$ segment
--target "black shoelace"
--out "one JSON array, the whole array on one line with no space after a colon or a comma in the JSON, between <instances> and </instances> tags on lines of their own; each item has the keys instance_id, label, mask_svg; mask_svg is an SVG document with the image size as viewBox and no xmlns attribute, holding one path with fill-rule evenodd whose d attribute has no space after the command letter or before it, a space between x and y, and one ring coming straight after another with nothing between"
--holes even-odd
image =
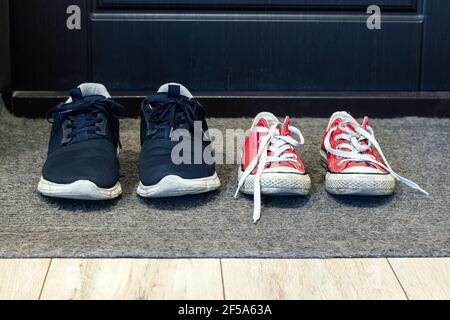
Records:
<instances>
[{"instance_id":1,"label":"black shoelace","mask_svg":"<svg viewBox=\"0 0 450 320\"><path fill-rule=\"evenodd\" d=\"M158 100L151 97L144 100L142 104L142 110L148 123L148 137L153 136L159 130L164 130L169 128L170 130L169 139L172 135L173 131L183 125L187 125L190 130L194 129L194 125L196 118L194 108L199 108L203 109L200 103L193 99L189 100L182 98L181 99L171 98L165 102L157 101Z\"/></svg>"},{"instance_id":2,"label":"black shoelace","mask_svg":"<svg viewBox=\"0 0 450 320\"><path fill-rule=\"evenodd\" d=\"M47 120L52 123L55 114L59 113L62 124L66 120L70 120L69 128L72 129L67 138L70 140L77 135L84 132L92 133L96 133L98 128L97 125L102 120L98 118L98 114L102 113L106 116L114 130L113 131L121 147L119 129L114 121L126 117L127 112L126 108L109 98L102 98L104 99L75 101L67 104L63 103L52 109L47 114Z\"/></svg>"}]
</instances>

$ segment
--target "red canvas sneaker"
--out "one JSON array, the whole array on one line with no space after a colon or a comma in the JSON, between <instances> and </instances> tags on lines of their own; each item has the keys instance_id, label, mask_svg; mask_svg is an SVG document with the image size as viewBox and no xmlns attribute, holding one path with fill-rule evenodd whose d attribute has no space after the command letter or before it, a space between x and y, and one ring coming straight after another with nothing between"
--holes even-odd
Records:
<instances>
[{"instance_id":1,"label":"red canvas sneaker","mask_svg":"<svg viewBox=\"0 0 450 320\"><path fill-rule=\"evenodd\" d=\"M324 138L322 145L322 163L328 171L326 177L326 189L329 193L339 195L367 195L374 196L389 195L394 192L396 179L397 180L412 188L418 190L428 195L426 191L421 188L415 183L397 174L391 167L387 161L375 137L372 129L369 125L369 119L365 117L363 123L359 124L353 117L346 112L336 112L330 119Z\"/></svg>"},{"instance_id":2,"label":"red canvas sneaker","mask_svg":"<svg viewBox=\"0 0 450 320\"><path fill-rule=\"evenodd\" d=\"M259 221L261 212L261 195L275 196L300 195L307 195L311 187L311 178L306 174L304 166L297 152L296 148L304 144L304 139L301 133L297 128L290 126L291 119L288 116L283 123L280 123L277 117L270 113L261 113L255 119L251 128L250 132L246 138L242 158L242 164L239 171L239 182L238 189L235 196L237 196L239 191L246 194L254 195L254 222ZM292 134L296 135L300 140L293 139Z\"/></svg>"}]
</instances>

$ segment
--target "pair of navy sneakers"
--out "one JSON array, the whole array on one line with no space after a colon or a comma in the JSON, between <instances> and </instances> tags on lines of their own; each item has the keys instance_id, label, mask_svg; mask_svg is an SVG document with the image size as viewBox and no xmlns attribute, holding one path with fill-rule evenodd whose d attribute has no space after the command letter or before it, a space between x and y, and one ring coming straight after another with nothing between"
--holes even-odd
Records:
<instances>
[{"instance_id":1,"label":"pair of navy sneakers","mask_svg":"<svg viewBox=\"0 0 450 320\"><path fill-rule=\"evenodd\" d=\"M126 116L127 110L111 98L105 86L100 84L86 83L70 91L70 99L49 111L48 118L52 125L47 161L44 164L42 176L37 189L41 194L51 197L85 200L109 200L117 198L123 193L119 178L119 152L121 148L119 120ZM143 101L141 109L141 153L139 167L140 183L136 193L146 198L169 197L196 194L217 190L221 185L216 172L214 162L208 163L202 159L199 163L176 165L172 158L173 147L180 142L171 140L174 130L183 129L192 134L183 137L190 144L202 147L203 154L211 154L206 159L213 159L211 141L203 135L199 137L194 134L195 123L201 123L203 133L208 130L203 107L184 86L170 83L162 86L155 95L150 96ZM188 148L182 152L190 149L193 154L195 148Z\"/></svg>"}]
</instances>

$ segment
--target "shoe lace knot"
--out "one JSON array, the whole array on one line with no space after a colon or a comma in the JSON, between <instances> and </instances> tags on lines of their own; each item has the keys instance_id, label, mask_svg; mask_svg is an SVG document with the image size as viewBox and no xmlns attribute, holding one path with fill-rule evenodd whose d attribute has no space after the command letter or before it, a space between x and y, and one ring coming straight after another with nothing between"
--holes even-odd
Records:
<instances>
[{"instance_id":1,"label":"shoe lace knot","mask_svg":"<svg viewBox=\"0 0 450 320\"><path fill-rule=\"evenodd\" d=\"M191 130L194 128L195 122L197 117L195 113L199 112L204 113L204 110L200 103L194 99L190 99L182 97L180 98L172 98L170 97L164 101L162 101L157 97L147 97L142 104L142 111L147 122L147 136L150 137L156 134L160 130L165 130L169 127L170 131L169 138L171 138L174 130L184 126Z\"/></svg>"}]
</instances>

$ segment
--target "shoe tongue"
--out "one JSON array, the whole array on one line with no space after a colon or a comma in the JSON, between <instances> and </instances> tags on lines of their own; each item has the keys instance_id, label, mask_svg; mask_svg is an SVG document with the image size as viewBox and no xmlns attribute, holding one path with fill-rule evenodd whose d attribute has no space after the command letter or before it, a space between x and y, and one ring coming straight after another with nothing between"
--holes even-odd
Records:
<instances>
[{"instance_id":1,"label":"shoe tongue","mask_svg":"<svg viewBox=\"0 0 450 320\"><path fill-rule=\"evenodd\" d=\"M363 121L362 126L363 129L366 130L367 130L369 123L369 118L366 116Z\"/></svg>"},{"instance_id":2,"label":"shoe tongue","mask_svg":"<svg viewBox=\"0 0 450 320\"><path fill-rule=\"evenodd\" d=\"M285 136L291 135L290 134L290 132L289 127L291 123L291 118L288 116L287 116L282 126L280 131L280 135Z\"/></svg>"},{"instance_id":3,"label":"shoe tongue","mask_svg":"<svg viewBox=\"0 0 450 320\"><path fill-rule=\"evenodd\" d=\"M81 91L83 97L96 96L101 96L107 98L111 98L111 97L105 86L101 84L95 83L86 83L81 85L77 88Z\"/></svg>"},{"instance_id":4,"label":"shoe tongue","mask_svg":"<svg viewBox=\"0 0 450 320\"><path fill-rule=\"evenodd\" d=\"M269 127L268 123L266 119L262 118L263 119L260 119L256 125L256 126L261 127L269 128Z\"/></svg>"},{"instance_id":5,"label":"shoe tongue","mask_svg":"<svg viewBox=\"0 0 450 320\"><path fill-rule=\"evenodd\" d=\"M269 128L274 125L278 125L280 123L279 122L278 118L271 113L267 112L262 112L256 116L253 122L252 127L257 126L262 126L268 128Z\"/></svg>"},{"instance_id":6,"label":"shoe tongue","mask_svg":"<svg viewBox=\"0 0 450 320\"><path fill-rule=\"evenodd\" d=\"M70 97L72 102L82 101L84 99L83 94L80 88L75 88L71 90L70 91Z\"/></svg>"},{"instance_id":7,"label":"shoe tongue","mask_svg":"<svg viewBox=\"0 0 450 320\"><path fill-rule=\"evenodd\" d=\"M348 117L341 119L344 121L348 122L348 126L346 126L350 128L354 131L359 133L358 128L362 128L365 130L367 130L369 123L369 118L365 117L361 125L351 116L349 114ZM371 167L373 166L368 163L364 162L348 162L346 166L349 167ZM363 145L367 145L369 143L365 140L362 140L358 142ZM371 154L371 150L370 149L366 151L362 154ZM341 150L348 151L350 150L344 149Z\"/></svg>"},{"instance_id":8,"label":"shoe tongue","mask_svg":"<svg viewBox=\"0 0 450 320\"><path fill-rule=\"evenodd\" d=\"M81 101L88 97L96 97L111 98L111 97L105 86L100 84L94 83L85 83L69 91L70 95L70 97L66 102L66 103L70 103L76 101Z\"/></svg>"},{"instance_id":9,"label":"shoe tongue","mask_svg":"<svg viewBox=\"0 0 450 320\"><path fill-rule=\"evenodd\" d=\"M193 96L187 88L180 84L176 83L169 83L162 86L161 87L158 91L158 93L165 93L170 97L178 99L181 97L184 97L192 100Z\"/></svg>"}]
</instances>

